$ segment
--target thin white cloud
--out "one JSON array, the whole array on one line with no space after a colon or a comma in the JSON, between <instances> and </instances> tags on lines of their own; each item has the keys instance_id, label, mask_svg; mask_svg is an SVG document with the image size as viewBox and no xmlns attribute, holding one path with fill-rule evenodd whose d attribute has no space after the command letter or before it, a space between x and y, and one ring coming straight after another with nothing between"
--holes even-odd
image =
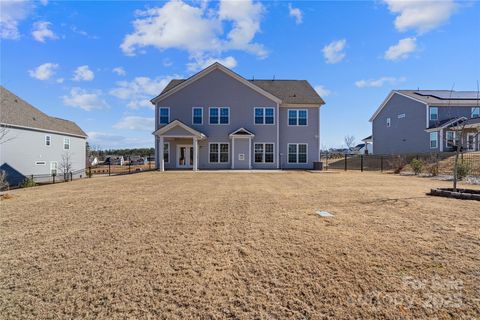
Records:
<instances>
[{"instance_id":1,"label":"thin white cloud","mask_svg":"<svg viewBox=\"0 0 480 320\"><path fill-rule=\"evenodd\" d=\"M120 76L125 76L126 74L126 72L123 67L116 67L112 69L112 72Z\"/></svg>"},{"instance_id":2,"label":"thin white cloud","mask_svg":"<svg viewBox=\"0 0 480 320\"><path fill-rule=\"evenodd\" d=\"M119 129L123 129L141 131L146 131L153 132L155 127L155 121L154 117L127 116L126 116L113 126L114 128Z\"/></svg>"},{"instance_id":3,"label":"thin white cloud","mask_svg":"<svg viewBox=\"0 0 480 320\"><path fill-rule=\"evenodd\" d=\"M91 131L87 132L89 144L98 146L103 149L116 148L122 148L149 147L153 147L154 140L152 139L151 135L139 137L127 137L120 135L103 132Z\"/></svg>"},{"instance_id":4,"label":"thin white cloud","mask_svg":"<svg viewBox=\"0 0 480 320\"><path fill-rule=\"evenodd\" d=\"M0 39L18 39L21 35L18 29L18 26L20 22L26 19L33 9L32 3L27 1L6 1L0 0Z\"/></svg>"},{"instance_id":5,"label":"thin white cloud","mask_svg":"<svg viewBox=\"0 0 480 320\"><path fill-rule=\"evenodd\" d=\"M387 84L393 85L402 82L406 81L406 78L404 77L397 78L393 77L382 77L378 79L359 80L355 82L355 85L359 88L378 87L376 88L381 87Z\"/></svg>"},{"instance_id":6,"label":"thin white cloud","mask_svg":"<svg viewBox=\"0 0 480 320\"><path fill-rule=\"evenodd\" d=\"M391 12L397 15L395 22L395 26L398 31L402 32L413 29L414 30L421 34L432 30L445 23L457 10L457 4L452 0L413 0L409 1L401 0L384 0Z\"/></svg>"},{"instance_id":7,"label":"thin white cloud","mask_svg":"<svg viewBox=\"0 0 480 320\"><path fill-rule=\"evenodd\" d=\"M334 64L339 62L343 60L346 56L344 50L346 46L346 39L340 39L342 40L337 40L330 43L323 48L323 52L326 63L330 64Z\"/></svg>"},{"instance_id":8,"label":"thin white cloud","mask_svg":"<svg viewBox=\"0 0 480 320\"><path fill-rule=\"evenodd\" d=\"M192 62L188 63L187 66L188 70L194 72L198 71L207 67L216 62L218 62L230 69L236 67L237 63L236 59L234 57L230 56L229 56L225 58L205 58L201 56L191 58Z\"/></svg>"},{"instance_id":9,"label":"thin white cloud","mask_svg":"<svg viewBox=\"0 0 480 320\"><path fill-rule=\"evenodd\" d=\"M288 6L289 10L289 15L295 19L296 24L301 24L303 21L303 12L298 8L294 8L289 2Z\"/></svg>"},{"instance_id":10,"label":"thin white cloud","mask_svg":"<svg viewBox=\"0 0 480 320\"><path fill-rule=\"evenodd\" d=\"M160 7L156 7L143 11L136 11L137 19L133 21L134 32L126 35L120 47L126 55L135 55L143 48L151 46L161 50L174 48L187 51L193 61L197 55L215 57L228 50L239 50L249 52L260 57L266 57L267 52L262 45L253 41L254 37L260 30L260 23L264 9L263 5L259 2L254 2L250 0L242 1L231 1L225 0L221 1L218 7L209 8L207 2L199 2L199 5L186 3L180 0L172 0Z\"/></svg>"},{"instance_id":11,"label":"thin white cloud","mask_svg":"<svg viewBox=\"0 0 480 320\"><path fill-rule=\"evenodd\" d=\"M90 81L94 79L94 72L90 69L88 65L78 66L77 68L74 72L74 76L73 76L72 80L77 81Z\"/></svg>"},{"instance_id":12,"label":"thin white cloud","mask_svg":"<svg viewBox=\"0 0 480 320\"><path fill-rule=\"evenodd\" d=\"M87 90L75 87L70 90L69 95L63 96L63 102L65 105L80 108L86 111L90 111L94 109L100 109L107 108L108 106L107 102L102 98L103 94L101 90Z\"/></svg>"},{"instance_id":13,"label":"thin white cloud","mask_svg":"<svg viewBox=\"0 0 480 320\"><path fill-rule=\"evenodd\" d=\"M51 23L47 21L39 21L34 23L34 30L32 31L32 35L35 40L44 43L46 39L51 39L53 40L58 39L57 35L50 29Z\"/></svg>"},{"instance_id":14,"label":"thin white cloud","mask_svg":"<svg viewBox=\"0 0 480 320\"><path fill-rule=\"evenodd\" d=\"M56 82L60 84L62 84L64 82L64 78L59 78L55 80L57 81Z\"/></svg>"},{"instance_id":15,"label":"thin white cloud","mask_svg":"<svg viewBox=\"0 0 480 320\"><path fill-rule=\"evenodd\" d=\"M328 89L322 85L318 85L314 87L315 91L322 97L324 97L328 96L332 94L332 91Z\"/></svg>"},{"instance_id":16,"label":"thin white cloud","mask_svg":"<svg viewBox=\"0 0 480 320\"><path fill-rule=\"evenodd\" d=\"M30 76L33 78L40 80L47 80L51 78L55 73L55 71L58 67L58 64L52 63L45 63L33 69L28 71Z\"/></svg>"},{"instance_id":17,"label":"thin white cloud","mask_svg":"<svg viewBox=\"0 0 480 320\"><path fill-rule=\"evenodd\" d=\"M122 100L128 101L127 108L136 109L143 107L154 108L150 101L154 97L160 93L172 79L181 77L174 75L176 76L158 77L152 79L148 77L137 77L130 81L120 81L116 83L117 87L109 91L110 95L114 96Z\"/></svg>"},{"instance_id":18,"label":"thin white cloud","mask_svg":"<svg viewBox=\"0 0 480 320\"><path fill-rule=\"evenodd\" d=\"M413 37L409 38L400 39L398 43L394 45L389 47L384 54L384 59L394 61L408 58L411 54L417 50L416 38Z\"/></svg>"}]
</instances>

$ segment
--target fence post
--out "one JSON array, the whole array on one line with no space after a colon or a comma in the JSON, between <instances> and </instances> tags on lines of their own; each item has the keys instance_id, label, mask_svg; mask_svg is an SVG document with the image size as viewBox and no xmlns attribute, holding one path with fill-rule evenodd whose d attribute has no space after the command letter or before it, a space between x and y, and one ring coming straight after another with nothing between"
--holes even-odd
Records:
<instances>
[{"instance_id":1,"label":"fence post","mask_svg":"<svg viewBox=\"0 0 480 320\"><path fill-rule=\"evenodd\" d=\"M365 156L361 155L361 160L360 158L361 162L361 172L365 171L364 170L364 157Z\"/></svg>"},{"instance_id":2,"label":"fence post","mask_svg":"<svg viewBox=\"0 0 480 320\"><path fill-rule=\"evenodd\" d=\"M110 177L111 174L111 164L109 160L108 169L108 173Z\"/></svg>"},{"instance_id":3,"label":"fence post","mask_svg":"<svg viewBox=\"0 0 480 320\"><path fill-rule=\"evenodd\" d=\"M131 173L131 156L129 156L129 163L128 172Z\"/></svg>"},{"instance_id":4,"label":"fence post","mask_svg":"<svg viewBox=\"0 0 480 320\"><path fill-rule=\"evenodd\" d=\"M91 166L89 166L89 174L88 175L90 179L92 175L91 174Z\"/></svg>"},{"instance_id":5,"label":"fence post","mask_svg":"<svg viewBox=\"0 0 480 320\"><path fill-rule=\"evenodd\" d=\"M149 166L149 170L151 170L151 160L150 162L151 158L151 153L147 158L147 159Z\"/></svg>"},{"instance_id":6,"label":"fence post","mask_svg":"<svg viewBox=\"0 0 480 320\"><path fill-rule=\"evenodd\" d=\"M55 183L55 179L56 175L52 173L53 183L54 185Z\"/></svg>"},{"instance_id":7,"label":"fence post","mask_svg":"<svg viewBox=\"0 0 480 320\"><path fill-rule=\"evenodd\" d=\"M380 159L381 159L381 171L383 174L384 164L384 160L383 162L384 159L382 155Z\"/></svg>"},{"instance_id":8,"label":"fence post","mask_svg":"<svg viewBox=\"0 0 480 320\"><path fill-rule=\"evenodd\" d=\"M347 154L345 153L344 168L345 171L347 171Z\"/></svg>"},{"instance_id":9,"label":"fence post","mask_svg":"<svg viewBox=\"0 0 480 320\"><path fill-rule=\"evenodd\" d=\"M73 174L74 173L70 172L70 181L73 181Z\"/></svg>"}]
</instances>

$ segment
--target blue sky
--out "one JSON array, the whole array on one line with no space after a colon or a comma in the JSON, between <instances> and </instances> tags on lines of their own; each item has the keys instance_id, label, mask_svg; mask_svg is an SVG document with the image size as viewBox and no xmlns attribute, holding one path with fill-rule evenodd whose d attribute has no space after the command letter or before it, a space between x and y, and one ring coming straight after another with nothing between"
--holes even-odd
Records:
<instances>
[{"instance_id":1,"label":"blue sky","mask_svg":"<svg viewBox=\"0 0 480 320\"><path fill-rule=\"evenodd\" d=\"M299 2L277 1L263 2L249 1L193 2L115 1L94 2L72 1L11 2L0 0L1 84L50 115L74 120L89 134L91 143L102 148L153 146L153 108L147 101L160 92L170 79L188 76L214 61L220 61L246 78L307 79L317 90L327 103L322 109L322 145L328 147L342 146L345 135L354 135L358 141L370 134L371 128L368 119L392 89L449 89L454 85L455 90L476 90L476 81L480 79L480 10L477 2L434 1L307 1Z\"/></svg>"}]
</instances>

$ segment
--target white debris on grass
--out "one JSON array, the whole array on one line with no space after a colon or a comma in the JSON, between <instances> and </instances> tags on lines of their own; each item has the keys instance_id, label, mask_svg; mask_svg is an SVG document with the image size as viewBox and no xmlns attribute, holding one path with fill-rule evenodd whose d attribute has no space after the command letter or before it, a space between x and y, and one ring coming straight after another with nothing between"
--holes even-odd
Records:
<instances>
[{"instance_id":1,"label":"white debris on grass","mask_svg":"<svg viewBox=\"0 0 480 320\"><path fill-rule=\"evenodd\" d=\"M319 210L315 212L317 213L317 214L322 217L333 217L333 214L330 213L326 211L321 211Z\"/></svg>"}]
</instances>

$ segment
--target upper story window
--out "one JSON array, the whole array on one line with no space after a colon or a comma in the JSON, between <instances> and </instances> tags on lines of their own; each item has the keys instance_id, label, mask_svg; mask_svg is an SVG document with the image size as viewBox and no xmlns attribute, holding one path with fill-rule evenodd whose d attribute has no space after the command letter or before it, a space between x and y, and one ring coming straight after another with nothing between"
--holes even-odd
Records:
<instances>
[{"instance_id":1,"label":"upper story window","mask_svg":"<svg viewBox=\"0 0 480 320\"><path fill-rule=\"evenodd\" d=\"M269 107L265 108L261 107L256 107L254 110L255 124L273 124L275 123L274 114L274 108Z\"/></svg>"},{"instance_id":2,"label":"upper story window","mask_svg":"<svg viewBox=\"0 0 480 320\"><path fill-rule=\"evenodd\" d=\"M430 135L430 148L433 149L438 148L438 132L431 132Z\"/></svg>"},{"instance_id":3,"label":"upper story window","mask_svg":"<svg viewBox=\"0 0 480 320\"><path fill-rule=\"evenodd\" d=\"M212 125L218 124L222 124L222 125L230 123L229 119L230 109L227 107L213 107L209 108L209 124L214 124Z\"/></svg>"},{"instance_id":4,"label":"upper story window","mask_svg":"<svg viewBox=\"0 0 480 320\"><path fill-rule=\"evenodd\" d=\"M391 126L391 118L386 118L386 126L389 127Z\"/></svg>"},{"instance_id":5,"label":"upper story window","mask_svg":"<svg viewBox=\"0 0 480 320\"><path fill-rule=\"evenodd\" d=\"M51 137L50 135L46 135L45 138L45 146L50 146L51 144Z\"/></svg>"},{"instance_id":6,"label":"upper story window","mask_svg":"<svg viewBox=\"0 0 480 320\"><path fill-rule=\"evenodd\" d=\"M164 124L168 124L170 121L170 109L167 107L160 107L159 110L159 124L163 125Z\"/></svg>"},{"instance_id":7,"label":"upper story window","mask_svg":"<svg viewBox=\"0 0 480 320\"><path fill-rule=\"evenodd\" d=\"M70 148L70 138L64 138L64 150L69 150Z\"/></svg>"},{"instance_id":8,"label":"upper story window","mask_svg":"<svg viewBox=\"0 0 480 320\"><path fill-rule=\"evenodd\" d=\"M201 107L194 107L192 110L192 123L195 125L202 125L203 123L203 108Z\"/></svg>"},{"instance_id":9,"label":"upper story window","mask_svg":"<svg viewBox=\"0 0 480 320\"><path fill-rule=\"evenodd\" d=\"M473 107L471 110L471 116L472 118L476 118L480 117L480 107Z\"/></svg>"},{"instance_id":10,"label":"upper story window","mask_svg":"<svg viewBox=\"0 0 480 320\"><path fill-rule=\"evenodd\" d=\"M306 126L308 122L308 113L306 109L289 109L288 112L288 125L291 126Z\"/></svg>"},{"instance_id":11,"label":"upper story window","mask_svg":"<svg viewBox=\"0 0 480 320\"><path fill-rule=\"evenodd\" d=\"M429 120L432 121L437 121L438 119L438 107L430 107L429 110Z\"/></svg>"}]
</instances>

